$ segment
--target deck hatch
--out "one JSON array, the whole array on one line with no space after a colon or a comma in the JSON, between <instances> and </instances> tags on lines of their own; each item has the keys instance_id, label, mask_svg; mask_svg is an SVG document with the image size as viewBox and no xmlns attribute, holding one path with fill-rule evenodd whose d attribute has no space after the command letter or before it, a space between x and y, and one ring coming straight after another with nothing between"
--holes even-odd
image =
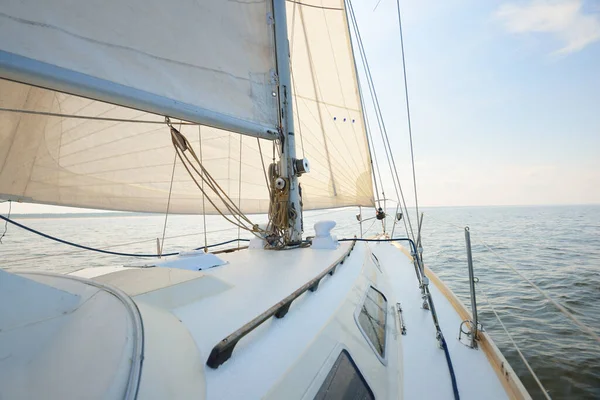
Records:
<instances>
[{"instance_id":1,"label":"deck hatch","mask_svg":"<svg viewBox=\"0 0 600 400\"><path fill-rule=\"evenodd\" d=\"M384 295L372 286L370 286L367 291L363 304L357 311L355 318L363 334L380 359L383 360L385 355L387 308L387 301Z\"/></svg>"},{"instance_id":2,"label":"deck hatch","mask_svg":"<svg viewBox=\"0 0 600 400\"><path fill-rule=\"evenodd\" d=\"M374 400L375 398L373 393L348 352L346 350L342 350L316 395L314 400L340 400L345 399Z\"/></svg>"}]
</instances>

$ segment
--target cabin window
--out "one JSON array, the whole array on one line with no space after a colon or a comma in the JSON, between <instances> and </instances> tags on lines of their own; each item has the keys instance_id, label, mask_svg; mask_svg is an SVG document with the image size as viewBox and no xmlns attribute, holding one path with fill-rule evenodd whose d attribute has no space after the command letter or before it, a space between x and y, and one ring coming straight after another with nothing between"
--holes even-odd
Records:
<instances>
[{"instance_id":1,"label":"cabin window","mask_svg":"<svg viewBox=\"0 0 600 400\"><path fill-rule=\"evenodd\" d=\"M364 302L361 307L356 316L357 321L364 335L378 355L382 359L384 359L386 339L386 333L387 301L384 295L373 287L369 287Z\"/></svg>"},{"instance_id":2,"label":"cabin window","mask_svg":"<svg viewBox=\"0 0 600 400\"><path fill-rule=\"evenodd\" d=\"M368 400L375 400L374 395L356 366L350 355L346 350L342 350L315 397L315 400L340 400L345 399Z\"/></svg>"}]
</instances>

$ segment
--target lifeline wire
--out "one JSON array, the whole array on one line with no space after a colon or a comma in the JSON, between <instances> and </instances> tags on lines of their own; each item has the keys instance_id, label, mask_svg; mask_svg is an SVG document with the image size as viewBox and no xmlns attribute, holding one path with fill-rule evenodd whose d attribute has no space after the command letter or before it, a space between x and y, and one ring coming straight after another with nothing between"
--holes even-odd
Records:
<instances>
[{"instance_id":1,"label":"lifeline wire","mask_svg":"<svg viewBox=\"0 0 600 400\"><path fill-rule=\"evenodd\" d=\"M473 238L485 247L501 261L503 265L509 268L536 290L549 301L562 313L579 327L583 331L600 343L600 337L589 327L582 322L574 315L563 306L552 298L542 289L509 263L484 241L476 235ZM432 217L428 212L429 217L454 227L461 230L465 228L436 217Z\"/></svg>"},{"instance_id":2,"label":"lifeline wire","mask_svg":"<svg viewBox=\"0 0 600 400\"><path fill-rule=\"evenodd\" d=\"M476 239L507 266L541 294L543 296L549 301L562 313L577 325L580 329L588 334L593 338L600 344L600 336L597 334L589 327L582 322L570 312L563 306L557 302L552 298L543 290L537 285L515 268L511 265L502 257L497 253L489 246L484 242L476 237Z\"/></svg>"},{"instance_id":3,"label":"lifeline wire","mask_svg":"<svg viewBox=\"0 0 600 400\"><path fill-rule=\"evenodd\" d=\"M14 263L34 260L60 256L68 256L83 253L89 250L83 249L84 250L79 250L35 256L21 258L14 260L10 260ZM220 232L229 231L237 228L228 228L226 229L215 230L204 232L200 232L188 234L176 235L167 237L164 239L170 239L193 236L200 235L206 236L206 234ZM152 242L156 239L145 239L142 240L111 245L102 247L103 250L112 248L128 246L143 243ZM209 246L206 242L204 246Z\"/></svg>"},{"instance_id":4,"label":"lifeline wire","mask_svg":"<svg viewBox=\"0 0 600 400\"><path fill-rule=\"evenodd\" d=\"M552 398L548 395L547 391L534 371L523 354L515 341L504 324L499 315L490 301L485 292L479 285L478 286L486 301L489 306L511 342L513 346L538 385L547 399L549 400Z\"/></svg>"},{"instance_id":5,"label":"lifeline wire","mask_svg":"<svg viewBox=\"0 0 600 400\"><path fill-rule=\"evenodd\" d=\"M6 220L5 221L30 232L54 241L86 250L112 255L134 257L156 257L165 256L163 257L178 255L180 252L175 252L161 255L157 254L141 254L117 252L109 251L79 244L55 237L26 226L4 216L0 215L0 219ZM233 239L224 242L196 248L193 250L201 250L218 246L238 241L242 241L249 242L249 239Z\"/></svg>"}]
</instances>

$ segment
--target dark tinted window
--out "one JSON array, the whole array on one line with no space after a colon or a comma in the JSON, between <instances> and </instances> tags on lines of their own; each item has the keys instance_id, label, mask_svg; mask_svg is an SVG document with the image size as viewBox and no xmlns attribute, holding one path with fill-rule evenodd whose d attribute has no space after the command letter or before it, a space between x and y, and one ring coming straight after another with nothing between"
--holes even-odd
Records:
<instances>
[{"instance_id":1,"label":"dark tinted window","mask_svg":"<svg viewBox=\"0 0 600 400\"><path fill-rule=\"evenodd\" d=\"M358 322L368 340L369 340L376 351L383 359L384 358L386 334L385 336L387 302L383 294L372 287L369 287L365 300L358 315Z\"/></svg>"},{"instance_id":2,"label":"dark tinted window","mask_svg":"<svg viewBox=\"0 0 600 400\"><path fill-rule=\"evenodd\" d=\"M344 400L348 399L355 400L374 400L374 396L371 390L357 368L347 351L343 350L340 354L315 397L315 400Z\"/></svg>"}]
</instances>

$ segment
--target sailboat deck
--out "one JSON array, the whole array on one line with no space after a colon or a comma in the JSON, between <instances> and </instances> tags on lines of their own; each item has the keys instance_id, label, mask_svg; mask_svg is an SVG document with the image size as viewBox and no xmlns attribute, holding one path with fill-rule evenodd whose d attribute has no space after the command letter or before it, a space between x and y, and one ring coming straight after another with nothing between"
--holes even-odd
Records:
<instances>
[{"instance_id":1,"label":"sailboat deck","mask_svg":"<svg viewBox=\"0 0 600 400\"><path fill-rule=\"evenodd\" d=\"M169 310L185 327L199 350L207 398L213 399L236 398L314 398L341 351L347 351L376 398L439 399L454 399L451 381L444 351L439 348L430 312L421 308L422 300L412 261L397 247L389 243L374 244L358 242L352 249L352 243L344 243L334 250L322 250L307 248L282 251L246 250L219 255L228 264L199 271L187 271L169 268L129 268L125 271L110 273L93 278L126 289L123 273L142 275L156 269L157 276L166 277L175 285L145 293L136 289L130 293L137 303ZM461 319L451 301L432 283L430 288L441 326L449 348L461 399L481 398L502 399L509 397L498 375L483 350L474 350L460 343L457 337ZM335 269L335 274L323 276L316 292L306 291L294 300L284 318L269 317L239 341L230 358L216 368L208 367L207 361L214 346L281 301L339 261L351 249L347 259ZM356 317L365 300L365 295L371 286L386 297L385 352L381 357L369 342ZM400 335L400 321L395 310L397 302L401 304L403 321L407 330L406 335ZM75 273L89 276L96 271L89 269Z\"/></svg>"},{"instance_id":2,"label":"sailboat deck","mask_svg":"<svg viewBox=\"0 0 600 400\"><path fill-rule=\"evenodd\" d=\"M203 271L232 285L232 289L212 298L206 299L200 309L193 303L174 312L188 328L195 339L202 355L206 359L214 346L227 336L284 298L320 273L348 250L349 243L333 251L304 249L276 252L254 251L243 251L222 255L230 264L223 268L216 268ZM265 395L280 377L282 371L288 370L301 354L343 300L338 294L349 291L361 269L361 262L346 262L331 276L325 277L315 293L307 292L294 302L285 318L281 319L271 318L239 342L231 358L217 369L206 367L207 398L258 398ZM358 248L352 259L362 259Z\"/></svg>"},{"instance_id":3,"label":"sailboat deck","mask_svg":"<svg viewBox=\"0 0 600 400\"><path fill-rule=\"evenodd\" d=\"M453 399L452 386L444 353L439 347L435 335L435 331L430 311L424 310L421 306L422 300L413 264L407 257L398 257L398 249L389 244L373 245L373 252L380 259L382 267L389 275L391 284L396 295L397 301L401 303L407 332L402 339L404 374L404 397L410 399ZM489 399L508 398L503 386L482 350L471 349L458 341L459 327L462 321L451 303L434 284L429 284L440 325L448 346L461 398L466 399L484 398Z\"/></svg>"}]
</instances>

